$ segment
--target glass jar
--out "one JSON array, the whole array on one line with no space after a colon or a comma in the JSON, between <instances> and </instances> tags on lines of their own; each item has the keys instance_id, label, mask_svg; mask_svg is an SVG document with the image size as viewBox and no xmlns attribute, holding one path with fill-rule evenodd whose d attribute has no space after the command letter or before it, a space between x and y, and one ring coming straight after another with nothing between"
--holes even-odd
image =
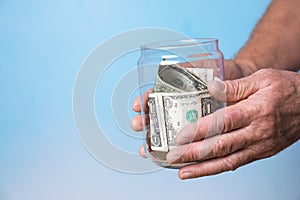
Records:
<instances>
[{"instance_id":1,"label":"glass jar","mask_svg":"<svg viewBox=\"0 0 300 200\"><path fill-rule=\"evenodd\" d=\"M212 113L225 105L213 98L209 93L207 87L207 83L212 80L223 80L223 54L218 48L218 39L189 39L174 41L169 41L141 46L141 55L138 61L138 70L139 86L141 105L141 113L143 121L143 132L145 136L145 140L144 147L147 158L149 158L159 166L173 168L179 168L190 163L173 164L166 161L166 156L169 151L177 146L176 141L176 133L187 124L196 123L198 119Z\"/></svg>"}]
</instances>

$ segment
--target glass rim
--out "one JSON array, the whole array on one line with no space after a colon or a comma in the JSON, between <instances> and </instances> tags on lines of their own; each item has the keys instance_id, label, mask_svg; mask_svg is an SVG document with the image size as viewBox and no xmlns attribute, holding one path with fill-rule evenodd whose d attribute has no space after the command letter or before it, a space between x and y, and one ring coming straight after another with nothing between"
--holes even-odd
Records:
<instances>
[{"instance_id":1,"label":"glass rim","mask_svg":"<svg viewBox=\"0 0 300 200\"><path fill-rule=\"evenodd\" d=\"M201 45L206 44L215 43L219 42L217 38L189 38L189 39L171 40L164 41L152 43L146 44L140 46L141 49L167 49L180 47L193 46Z\"/></svg>"}]
</instances>

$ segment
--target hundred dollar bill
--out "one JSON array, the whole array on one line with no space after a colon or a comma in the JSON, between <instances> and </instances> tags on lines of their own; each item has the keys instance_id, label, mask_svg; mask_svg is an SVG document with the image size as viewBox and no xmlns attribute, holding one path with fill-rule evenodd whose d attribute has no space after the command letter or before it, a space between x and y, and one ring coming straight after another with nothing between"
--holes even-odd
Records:
<instances>
[{"instance_id":1,"label":"hundred dollar bill","mask_svg":"<svg viewBox=\"0 0 300 200\"><path fill-rule=\"evenodd\" d=\"M157 150L166 152L173 148L177 146L176 141L176 135L178 131L186 125L190 123L194 123L198 121L198 119L211 113L215 111L216 107L214 106L214 102L211 95L209 94L207 90L195 92L171 93L153 93L149 95L150 121L151 143L151 147L153 150ZM161 123L157 122L159 115ZM159 142L153 142L158 140L156 139L159 138Z\"/></svg>"},{"instance_id":2,"label":"hundred dollar bill","mask_svg":"<svg viewBox=\"0 0 300 200\"><path fill-rule=\"evenodd\" d=\"M206 90L207 88L207 83L203 81L200 77L196 75L196 71L190 71L176 64L172 64L170 65L159 65L159 66L155 83L154 88L154 92L186 92L197 91Z\"/></svg>"}]
</instances>

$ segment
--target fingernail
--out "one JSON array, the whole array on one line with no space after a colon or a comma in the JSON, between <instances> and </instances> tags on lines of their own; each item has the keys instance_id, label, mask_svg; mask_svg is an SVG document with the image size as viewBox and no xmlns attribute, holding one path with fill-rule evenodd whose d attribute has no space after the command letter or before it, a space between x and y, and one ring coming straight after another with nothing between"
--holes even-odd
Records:
<instances>
[{"instance_id":1,"label":"fingernail","mask_svg":"<svg viewBox=\"0 0 300 200\"><path fill-rule=\"evenodd\" d=\"M208 84L208 88L213 89L211 90L215 90L224 91L225 89L225 83L224 85L223 81L216 79L215 80L209 81Z\"/></svg>"},{"instance_id":2,"label":"fingernail","mask_svg":"<svg viewBox=\"0 0 300 200\"><path fill-rule=\"evenodd\" d=\"M221 101L226 101L226 88L224 82L218 80L215 80L208 82L208 89L210 94L217 99Z\"/></svg>"},{"instance_id":3,"label":"fingernail","mask_svg":"<svg viewBox=\"0 0 300 200\"><path fill-rule=\"evenodd\" d=\"M181 173L180 176L181 179L185 179L192 178L193 175L192 174L190 171L185 171Z\"/></svg>"}]
</instances>

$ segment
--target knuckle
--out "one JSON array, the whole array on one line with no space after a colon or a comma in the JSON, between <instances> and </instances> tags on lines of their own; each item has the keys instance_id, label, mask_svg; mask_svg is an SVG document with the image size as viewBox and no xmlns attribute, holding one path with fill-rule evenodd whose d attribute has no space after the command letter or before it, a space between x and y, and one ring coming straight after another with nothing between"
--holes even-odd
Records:
<instances>
[{"instance_id":1,"label":"knuckle","mask_svg":"<svg viewBox=\"0 0 300 200\"><path fill-rule=\"evenodd\" d=\"M239 85L237 80L233 81L230 80L226 81L225 88L225 89L227 96L227 98L231 99L239 89Z\"/></svg>"},{"instance_id":2,"label":"knuckle","mask_svg":"<svg viewBox=\"0 0 300 200\"><path fill-rule=\"evenodd\" d=\"M239 79L238 81L237 79L236 94L235 92L236 99L240 99L239 100L244 98L246 96L248 95L245 95L246 91L248 88L247 88L243 86L247 84L242 83L246 81L246 79Z\"/></svg>"},{"instance_id":3,"label":"knuckle","mask_svg":"<svg viewBox=\"0 0 300 200\"><path fill-rule=\"evenodd\" d=\"M206 122L206 136L208 136L220 134L223 132L224 132L225 112L226 112L225 109L220 109L210 115L210 120Z\"/></svg>"},{"instance_id":4,"label":"knuckle","mask_svg":"<svg viewBox=\"0 0 300 200\"><path fill-rule=\"evenodd\" d=\"M224 114L224 125L223 132L225 132L225 133L231 130L233 125L233 120L234 118L233 114L231 110L227 109Z\"/></svg>"},{"instance_id":5,"label":"knuckle","mask_svg":"<svg viewBox=\"0 0 300 200\"><path fill-rule=\"evenodd\" d=\"M205 165L199 165L193 169L193 171L194 173L192 174L197 175L193 177L197 177L196 176L198 177L200 176L204 176L208 175L207 170L205 167Z\"/></svg>"},{"instance_id":6,"label":"knuckle","mask_svg":"<svg viewBox=\"0 0 300 200\"><path fill-rule=\"evenodd\" d=\"M258 78L261 82L261 84L264 88L264 86L269 86L274 89L278 89L278 87L280 83L280 81L276 81L280 79L280 75L279 75L277 70L271 69L260 69L257 74Z\"/></svg>"},{"instance_id":7,"label":"knuckle","mask_svg":"<svg viewBox=\"0 0 300 200\"><path fill-rule=\"evenodd\" d=\"M225 167L224 171L235 171L239 166L236 161L232 160L232 158L225 158L224 161L224 167Z\"/></svg>"},{"instance_id":8,"label":"knuckle","mask_svg":"<svg viewBox=\"0 0 300 200\"><path fill-rule=\"evenodd\" d=\"M262 68L264 69L259 69L261 70L257 71L257 75L262 76L264 76L262 77L266 80L270 77L276 73L276 70L269 68Z\"/></svg>"},{"instance_id":9,"label":"knuckle","mask_svg":"<svg viewBox=\"0 0 300 200\"><path fill-rule=\"evenodd\" d=\"M195 161L199 160L201 156L200 157L199 147L195 145L193 145L191 144L189 149L187 150L186 151L188 160L187 160L184 162L189 161Z\"/></svg>"},{"instance_id":10,"label":"knuckle","mask_svg":"<svg viewBox=\"0 0 300 200\"><path fill-rule=\"evenodd\" d=\"M265 112L267 112L267 107L269 106L265 104L267 103L255 103L251 104L247 109L247 113L248 112L251 118L251 121L256 120L254 119L264 118ZM255 117L253 114L251 113L255 113ZM251 114L253 115L250 115Z\"/></svg>"},{"instance_id":11,"label":"knuckle","mask_svg":"<svg viewBox=\"0 0 300 200\"><path fill-rule=\"evenodd\" d=\"M227 154L227 151L226 146L223 140L224 139L219 138L216 142L216 143L212 149L212 152L211 152L214 157L221 157Z\"/></svg>"}]
</instances>

